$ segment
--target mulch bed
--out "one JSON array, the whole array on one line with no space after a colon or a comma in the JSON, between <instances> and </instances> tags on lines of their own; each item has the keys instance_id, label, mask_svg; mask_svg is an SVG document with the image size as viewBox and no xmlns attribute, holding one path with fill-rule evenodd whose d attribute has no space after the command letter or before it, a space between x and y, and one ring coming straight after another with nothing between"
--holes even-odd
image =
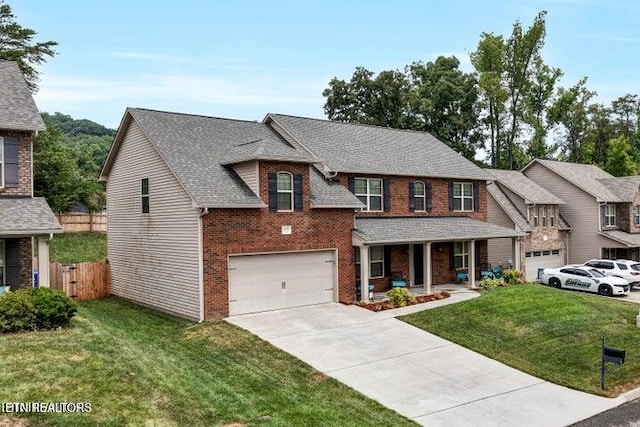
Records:
<instances>
[{"instance_id":1,"label":"mulch bed","mask_svg":"<svg viewBox=\"0 0 640 427\"><path fill-rule=\"evenodd\" d=\"M369 302L368 303L362 302L358 302L357 305L363 308L376 312L391 309L400 308L401 306L392 304L386 298L385 300ZM415 295L415 303L407 303L406 307L407 306L422 303L438 300L444 299L450 297L450 293L446 291L439 291L432 294L425 294Z\"/></svg>"}]
</instances>

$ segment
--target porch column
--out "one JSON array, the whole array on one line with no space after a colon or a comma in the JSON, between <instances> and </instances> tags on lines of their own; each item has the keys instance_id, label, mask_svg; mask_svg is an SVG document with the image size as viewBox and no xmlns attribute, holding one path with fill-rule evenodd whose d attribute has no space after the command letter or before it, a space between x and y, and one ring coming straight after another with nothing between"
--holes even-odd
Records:
<instances>
[{"instance_id":1,"label":"porch column","mask_svg":"<svg viewBox=\"0 0 640 427\"><path fill-rule=\"evenodd\" d=\"M359 246L360 254L360 275L361 297L361 301L365 302L369 302L369 271L370 267L369 254L369 250L368 246L363 245Z\"/></svg>"},{"instance_id":2,"label":"porch column","mask_svg":"<svg viewBox=\"0 0 640 427\"><path fill-rule=\"evenodd\" d=\"M470 244L469 255L469 281L471 288L475 288L476 287L475 278L475 271L476 267L475 262L475 240L472 240L468 243Z\"/></svg>"},{"instance_id":3,"label":"porch column","mask_svg":"<svg viewBox=\"0 0 640 427\"><path fill-rule=\"evenodd\" d=\"M46 237L38 237L38 287L50 287L49 268L49 239Z\"/></svg>"},{"instance_id":4,"label":"porch column","mask_svg":"<svg viewBox=\"0 0 640 427\"><path fill-rule=\"evenodd\" d=\"M431 293L432 276L431 255L431 242L423 243L423 270L424 284L426 289L426 293L429 294Z\"/></svg>"},{"instance_id":5,"label":"porch column","mask_svg":"<svg viewBox=\"0 0 640 427\"><path fill-rule=\"evenodd\" d=\"M513 269L516 270L520 271L521 270L520 263L521 265L520 252L520 241L518 237L514 237L513 239L512 237L512 249Z\"/></svg>"}]
</instances>

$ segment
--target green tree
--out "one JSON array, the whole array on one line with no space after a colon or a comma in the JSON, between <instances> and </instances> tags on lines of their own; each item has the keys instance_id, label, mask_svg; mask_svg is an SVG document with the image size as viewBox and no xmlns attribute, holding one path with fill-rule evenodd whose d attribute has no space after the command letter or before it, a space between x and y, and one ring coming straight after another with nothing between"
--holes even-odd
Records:
<instances>
[{"instance_id":1,"label":"green tree","mask_svg":"<svg viewBox=\"0 0 640 427\"><path fill-rule=\"evenodd\" d=\"M592 104L588 106L588 117L589 117L587 130L585 138L585 145L590 153L590 157L593 163L599 165L604 165L607 159L608 147L609 142L614 136L614 127L611 118L611 110L602 104Z\"/></svg>"},{"instance_id":2,"label":"green tree","mask_svg":"<svg viewBox=\"0 0 640 427\"><path fill-rule=\"evenodd\" d=\"M16 17L13 14L10 6L3 1L0 4L0 58L13 61L16 61L23 74L28 85L32 92L36 92L38 88L39 72L34 67L46 61L48 57L52 57L56 55L54 48L58 43L54 41L36 42L33 39L37 33L31 29L23 27L15 21Z\"/></svg>"},{"instance_id":3,"label":"green tree","mask_svg":"<svg viewBox=\"0 0 640 427\"><path fill-rule=\"evenodd\" d=\"M629 153L631 150L631 144L626 136L620 136L609 141L609 147L607 159L605 166L605 170L611 174L618 177L622 176L637 175L638 173L638 167Z\"/></svg>"}]
</instances>

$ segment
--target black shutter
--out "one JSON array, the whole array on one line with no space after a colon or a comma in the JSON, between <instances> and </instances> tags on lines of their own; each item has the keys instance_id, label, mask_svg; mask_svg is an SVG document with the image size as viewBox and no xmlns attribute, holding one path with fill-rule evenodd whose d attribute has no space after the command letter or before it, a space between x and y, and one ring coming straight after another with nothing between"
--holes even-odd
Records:
<instances>
[{"instance_id":1,"label":"black shutter","mask_svg":"<svg viewBox=\"0 0 640 427\"><path fill-rule=\"evenodd\" d=\"M387 277L391 276L391 246L384 246L384 273L385 277Z\"/></svg>"},{"instance_id":2,"label":"black shutter","mask_svg":"<svg viewBox=\"0 0 640 427\"><path fill-rule=\"evenodd\" d=\"M414 213L415 209L415 186L414 182L409 182L409 211Z\"/></svg>"},{"instance_id":3,"label":"black shutter","mask_svg":"<svg viewBox=\"0 0 640 427\"><path fill-rule=\"evenodd\" d=\"M432 208L432 184L430 183L426 183L425 186L425 209L429 212Z\"/></svg>"},{"instance_id":4,"label":"black shutter","mask_svg":"<svg viewBox=\"0 0 640 427\"><path fill-rule=\"evenodd\" d=\"M387 179L383 179L383 201L384 211L387 212L391 210L391 200L390 181Z\"/></svg>"},{"instance_id":5,"label":"black shutter","mask_svg":"<svg viewBox=\"0 0 640 427\"><path fill-rule=\"evenodd\" d=\"M352 176L348 177L348 187L349 191L355 194L355 188L354 177L350 177Z\"/></svg>"},{"instance_id":6,"label":"black shutter","mask_svg":"<svg viewBox=\"0 0 640 427\"><path fill-rule=\"evenodd\" d=\"M448 185L449 206L449 210L452 211L454 210L454 195L453 186L454 186L453 182L449 182Z\"/></svg>"},{"instance_id":7,"label":"black shutter","mask_svg":"<svg viewBox=\"0 0 640 427\"><path fill-rule=\"evenodd\" d=\"M303 207L303 195L302 174L293 174L294 194L294 211L302 211Z\"/></svg>"},{"instance_id":8,"label":"black shutter","mask_svg":"<svg viewBox=\"0 0 640 427\"><path fill-rule=\"evenodd\" d=\"M269 210L273 212L277 211L277 173L268 173L268 182L269 204Z\"/></svg>"},{"instance_id":9,"label":"black shutter","mask_svg":"<svg viewBox=\"0 0 640 427\"><path fill-rule=\"evenodd\" d=\"M454 248L454 242L450 242L449 245L449 260L450 268L451 270L455 270Z\"/></svg>"},{"instance_id":10,"label":"black shutter","mask_svg":"<svg viewBox=\"0 0 640 427\"><path fill-rule=\"evenodd\" d=\"M18 145L18 138L5 137L4 140L5 187L10 188L18 187L19 178Z\"/></svg>"},{"instance_id":11,"label":"black shutter","mask_svg":"<svg viewBox=\"0 0 640 427\"><path fill-rule=\"evenodd\" d=\"M19 241L16 239L9 239L5 241L5 246L6 276L4 284L11 285L13 290L20 285L19 280Z\"/></svg>"},{"instance_id":12,"label":"black shutter","mask_svg":"<svg viewBox=\"0 0 640 427\"><path fill-rule=\"evenodd\" d=\"M477 182L473 183L473 196L474 210L476 211L480 211L480 196L479 185Z\"/></svg>"},{"instance_id":13,"label":"black shutter","mask_svg":"<svg viewBox=\"0 0 640 427\"><path fill-rule=\"evenodd\" d=\"M476 269L479 267L481 262L480 257L480 241L476 240L475 243L475 261Z\"/></svg>"}]
</instances>

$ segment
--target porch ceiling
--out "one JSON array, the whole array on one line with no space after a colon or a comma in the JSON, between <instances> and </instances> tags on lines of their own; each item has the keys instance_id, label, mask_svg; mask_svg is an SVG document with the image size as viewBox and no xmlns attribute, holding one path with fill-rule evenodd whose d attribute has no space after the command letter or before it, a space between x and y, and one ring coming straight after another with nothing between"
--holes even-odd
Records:
<instances>
[{"instance_id":1,"label":"porch ceiling","mask_svg":"<svg viewBox=\"0 0 640 427\"><path fill-rule=\"evenodd\" d=\"M56 217L51 210L44 198L29 198L0 198L0 236L10 237L11 236L26 236L42 234L59 233L63 231Z\"/></svg>"},{"instance_id":2,"label":"porch ceiling","mask_svg":"<svg viewBox=\"0 0 640 427\"><path fill-rule=\"evenodd\" d=\"M477 240L499 238L504 238L524 236L523 232L466 217L377 217L373 218L356 218L356 227L352 233L354 238L359 240L366 244L412 243L441 241L464 240Z\"/></svg>"},{"instance_id":3,"label":"porch ceiling","mask_svg":"<svg viewBox=\"0 0 640 427\"><path fill-rule=\"evenodd\" d=\"M620 230L601 231L600 234L616 242L621 243L630 247L640 247L640 234L636 233L630 233Z\"/></svg>"}]
</instances>

